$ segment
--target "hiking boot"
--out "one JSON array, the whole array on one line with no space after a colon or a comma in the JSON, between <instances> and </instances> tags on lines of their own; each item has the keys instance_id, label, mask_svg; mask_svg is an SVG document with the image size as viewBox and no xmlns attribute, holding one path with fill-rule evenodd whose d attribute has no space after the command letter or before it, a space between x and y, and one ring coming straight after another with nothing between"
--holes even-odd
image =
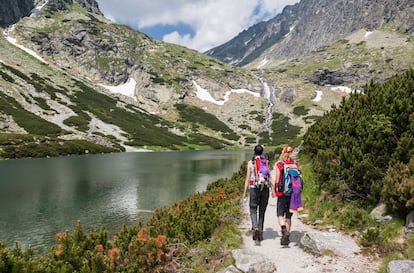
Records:
<instances>
[{"instance_id":1,"label":"hiking boot","mask_svg":"<svg viewBox=\"0 0 414 273\"><path fill-rule=\"evenodd\" d=\"M263 241L264 240L263 237L263 231L260 231L259 234L258 239L259 241Z\"/></svg>"},{"instance_id":2,"label":"hiking boot","mask_svg":"<svg viewBox=\"0 0 414 273\"><path fill-rule=\"evenodd\" d=\"M260 232L258 229L255 229L253 233L253 239L254 241L258 241L259 240Z\"/></svg>"},{"instance_id":3,"label":"hiking boot","mask_svg":"<svg viewBox=\"0 0 414 273\"><path fill-rule=\"evenodd\" d=\"M285 245L285 246L289 245L290 241L290 236L289 232L282 232L281 244L281 245Z\"/></svg>"}]
</instances>

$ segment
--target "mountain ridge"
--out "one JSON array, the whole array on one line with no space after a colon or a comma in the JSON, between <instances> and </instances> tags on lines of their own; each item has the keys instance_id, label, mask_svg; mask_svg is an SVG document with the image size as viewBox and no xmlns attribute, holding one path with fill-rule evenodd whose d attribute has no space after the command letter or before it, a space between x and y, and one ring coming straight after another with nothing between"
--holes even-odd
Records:
<instances>
[{"instance_id":1,"label":"mountain ridge","mask_svg":"<svg viewBox=\"0 0 414 273\"><path fill-rule=\"evenodd\" d=\"M384 29L372 31L360 30L330 45L325 45L304 56L291 59L278 60L266 59L261 55L242 67L227 64L212 57L181 46L157 41L131 27L114 23L103 17L96 2L92 0L48 0L42 8L23 18L5 32L6 38L13 38L18 46L24 47L38 55L44 62L39 65L37 60L21 62L20 54L27 54L14 48L2 37L3 48L0 83L0 91L7 94L11 89L14 97L25 110L59 126L66 133L58 137L81 139L123 149L180 149L225 148L254 145L259 142L265 145L274 146L286 143L305 132L308 127L334 105L340 103L350 90L359 90L370 80L386 80L391 75L406 70L413 57L403 51L414 49L414 43L409 36ZM299 7L304 4L315 5L323 0L303 0L299 3L285 8L280 16L258 25L270 37L273 33L269 23L283 16L285 22L274 28L276 34L272 35L281 41L291 34ZM11 109L0 111L4 126L0 132L13 133L34 130L18 125ZM130 96L112 93L109 87L121 87L127 83L134 83ZM266 54L279 43L266 49L258 39L257 44ZM166 148L155 134L165 134ZM206 92L212 99L208 101L199 96L201 91ZM138 129L151 127L150 137ZM255 37L254 32L244 32L247 36L253 42ZM383 40L381 46L371 46L379 39ZM121 119L120 112L130 117L126 120ZM97 105L93 99L94 95L103 105ZM245 89L252 92L232 92ZM266 39L271 46L274 40ZM226 101L224 105L213 103ZM56 79L51 74L60 75Z\"/></svg>"},{"instance_id":2,"label":"mountain ridge","mask_svg":"<svg viewBox=\"0 0 414 273\"><path fill-rule=\"evenodd\" d=\"M285 7L282 12L272 19L255 25L244 31L228 42L205 52L208 56L213 56L225 62L240 66L245 65L260 57L274 60L281 59L290 59L308 54L320 47L332 44L358 30L363 29L370 31L378 29L385 25L399 32L414 35L414 5L412 1L406 0L396 2L388 0L372 1L358 0L352 1L336 0L332 1L324 0L302 0L298 3Z\"/></svg>"},{"instance_id":3,"label":"mountain ridge","mask_svg":"<svg viewBox=\"0 0 414 273\"><path fill-rule=\"evenodd\" d=\"M19 114L27 117L29 112L60 127L64 132L58 139L82 139L124 150L134 148L155 149L222 148L241 145L247 141L256 142L255 132L259 130L262 118L265 114L265 100L248 94L231 94L226 107L217 106L198 97L195 83L207 89L215 100L222 100L229 90L247 88L256 94L262 92L262 84L250 71L230 66L196 52L180 46L159 42L126 26L112 23L95 10L96 1L73 1L51 0L30 16L22 18L16 25L4 32L8 41L1 37L2 49L0 89L5 95L6 105L0 112L1 133L33 133L38 131L32 127L22 126L20 117L16 117L12 107L23 107ZM133 98L111 93L103 86L123 84L133 78L136 83ZM237 113L233 113L229 105L242 103L246 105ZM131 121L113 117L120 110L126 117L132 112ZM100 106L90 100L93 96L102 101ZM245 111L255 111L254 115L244 118ZM153 120L152 125L143 124L148 118ZM185 114L190 109L198 116ZM239 126L242 120L249 123L244 126ZM14 97L19 105L9 102ZM183 103L196 108L182 107ZM140 125L146 129L139 132ZM26 52L20 50L26 48Z\"/></svg>"}]
</instances>

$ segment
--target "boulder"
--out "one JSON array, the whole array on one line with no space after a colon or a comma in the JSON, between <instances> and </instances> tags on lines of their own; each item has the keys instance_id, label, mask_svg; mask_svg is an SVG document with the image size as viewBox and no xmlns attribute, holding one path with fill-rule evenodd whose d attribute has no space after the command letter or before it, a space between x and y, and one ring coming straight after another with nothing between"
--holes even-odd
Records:
<instances>
[{"instance_id":1,"label":"boulder","mask_svg":"<svg viewBox=\"0 0 414 273\"><path fill-rule=\"evenodd\" d=\"M236 267L243 272L256 273L272 273L276 272L276 267L274 263L262 255L252 251L248 250L237 249L232 251L232 254L235 260Z\"/></svg>"},{"instance_id":2,"label":"boulder","mask_svg":"<svg viewBox=\"0 0 414 273\"><path fill-rule=\"evenodd\" d=\"M405 235L414 234L414 211L413 209L406 217L406 221L404 229L404 233Z\"/></svg>"},{"instance_id":3,"label":"boulder","mask_svg":"<svg viewBox=\"0 0 414 273\"><path fill-rule=\"evenodd\" d=\"M414 261L410 260L395 260L389 262L387 272L390 273L401 273L414 272Z\"/></svg>"},{"instance_id":4,"label":"boulder","mask_svg":"<svg viewBox=\"0 0 414 273\"><path fill-rule=\"evenodd\" d=\"M313 231L305 234L301 239L301 244L304 248L317 255L323 255L328 251L338 256L345 257L359 253L360 253L360 248L354 241L339 233L333 232L325 232Z\"/></svg>"},{"instance_id":5,"label":"boulder","mask_svg":"<svg viewBox=\"0 0 414 273\"><path fill-rule=\"evenodd\" d=\"M381 203L371 211L370 216L370 217L374 219L378 222L383 222L392 220L392 216L386 214L387 211L386 206L385 204Z\"/></svg>"}]
</instances>

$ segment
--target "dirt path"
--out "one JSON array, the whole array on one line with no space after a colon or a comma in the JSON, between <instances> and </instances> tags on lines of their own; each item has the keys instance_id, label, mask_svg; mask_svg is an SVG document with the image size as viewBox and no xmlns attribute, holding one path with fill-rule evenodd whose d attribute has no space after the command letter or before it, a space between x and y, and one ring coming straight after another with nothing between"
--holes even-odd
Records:
<instances>
[{"instance_id":1,"label":"dirt path","mask_svg":"<svg viewBox=\"0 0 414 273\"><path fill-rule=\"evenodd\" d=\"M268 206L266 211L264 225L264 239L259 246L255 244L250 235L251 224L249 214L248 202L243 205L244 211L244 217L243 222L240 227L243 235L243 248L263 255L275 264L278 273L303 273L301 272L312 273L334 272L341 273L372 273L377 272L379 265L379 261L375 260L371 257L367 257L360 254L356 254L351 252L347 253L347 242L349 242L349 246L356 244L349 236L343 236L340 246L336 246L340 249L341 254L318 256L309 253L299 247L302 236L308 232L315 231L312 227L301 222L297 215L292 217L291 242L288 247L280 245L280 228L277 222L276 215L276 198L270 197Z\"/></svg>"}]
</instances>

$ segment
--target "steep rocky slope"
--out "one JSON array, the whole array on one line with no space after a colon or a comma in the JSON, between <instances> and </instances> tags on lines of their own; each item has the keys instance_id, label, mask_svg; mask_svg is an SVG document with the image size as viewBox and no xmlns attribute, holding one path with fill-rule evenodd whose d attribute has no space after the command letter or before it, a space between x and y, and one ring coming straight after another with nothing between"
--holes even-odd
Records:
<instances>
[{"instance_id":1,"label":"steep rocky slope","mask_svg":"<svg viewBox=\"0 0 414 273\"><path fill-rule=\"evenodd\" d=\"M388 0L369 1L365 0L355 0L351 1L339 0L303 0L296 4L285 8L282 13L268 21L257 24L244 31L228 42L206 52L209 56L213 56L226 62L242 66L247 64L260 57L262 60L265 56L269 61L274 60L289 59L306 55L319 48L331 44L348 36L356 31L363 29L370 31L382 29L387 29L408 35L414 35L414 3L409 0L396 1Z\"/></svg>"},{"instance_id":2,"label":"steep rocky slope","mask_svg":"<svg viewBox=\"0 0 414 273\"><path fill-rule=\"evenodd\" d=\"M1 1L0 8L0 27L5 27L11 24L15 23L23 17L29 15L34 6L33 0L9 0L7 1Z\"/></svg>"},{"instance_id":3,"label":"steep rocky slope","mask_svg":"<svg viewBox=\"0 0 414 273\"><path fill-rule=\"evenodd\" d=\"M265 78L270 88L274 91L274 111L288 116L293 124L305 127L333 104L335 104L350 92L361 92L368 81L383 82L395 75L400 74L414 65L414 19L414 2L405 0L396 2L387 0L372 1L362 0L347 1L341 0L303 0L296 4L285 7L282 13L270 20L250 27L228 42L205 53L225 62L251 69Z\"/></svg>"},{"instance_id":4,"label":"steep rocky slope","mask_svg":"<svg viewBox=\"0 0 414 273\"><path fill-rule=\"evenodd\" d=\"M83 139L88 138L100 143L116 142L127 147L152 148L162 146L161 140L142 141L136 127L142 125L141 113L145 113L162 134L168 136L164 141L171 142L171 149L249 145L259 142L270 146L285 143L301 133L334 104L338 104L350 91L362 89L365 83L371 80L384 80L407 69L413 63L412 14L412 2L400 1L394 5L387 1L343 1L303 0L298 4L286 7L282 13L273 19L254 26L234 39L212 55L224 53L223 60L233 64L245 64L243 68L226 64L216 59L177 45L159 42L127 26L116 24L104 18L95 0L48 0L42 8L6 30L2 58L2 92L13 96L25 110ZM110 97L113 104L127 112L132 109L136 123L122 124L119 118L96 108L114 109L100 100L95 108L75 96L79 82L101 95ZM18 124L11 111L1 111L4 131L23 132L31 131ZM43 83L47 89L51 87L71 91L71 96L64 97L39 91L34 81ZM23 47L38 55L37 60L8 42L14 41L17 46ZM17 90L33 98L23 100L9 90ZM59 75L65 79L51 79L50 74ZM19 73L30 77L22 81ZM10 76L16 83L7 82ZM70 105L82 105L79 109ZM21 62L28 57L30 61Z\"/></svg>"},{"instance_id":5,"label":"steep rocky slope","mask_svg":"<svg viewBox=\"0 0 414 273\"><path fill-rule=\"evenodd\" d=\"M145 35L126 26L113 23L103 17L95 1L49 0L28 17L22 18L17 24L7 28L1 41L1 65L0 90L5 95L5 108L1 110L1 132L14 133L43 133L19 122L31 113L61 129L66 138L79 138L110 146L110 142L127 146L147 148L162 147L169 149L194 148L218 148L256 142L258 133L263 129L262 123L268 112L266 99L262 97L264 85L251 71L230 66L214 59L180 46L158 42ZM126 85L134 83L129 95L125 95ZM19 116L13 111L13 107L21 107ZM116 86L121 94L108 92ZM210 100L203 99L202 89L209 96ZM139 126L146 128L139 132ZM132 111L131 117L125 116ZM94 96L97 101L90 101ZM184 106L191 104L194 108ZM123 113L110 114L119 111Z\"/></svg>"}]
</instances>

